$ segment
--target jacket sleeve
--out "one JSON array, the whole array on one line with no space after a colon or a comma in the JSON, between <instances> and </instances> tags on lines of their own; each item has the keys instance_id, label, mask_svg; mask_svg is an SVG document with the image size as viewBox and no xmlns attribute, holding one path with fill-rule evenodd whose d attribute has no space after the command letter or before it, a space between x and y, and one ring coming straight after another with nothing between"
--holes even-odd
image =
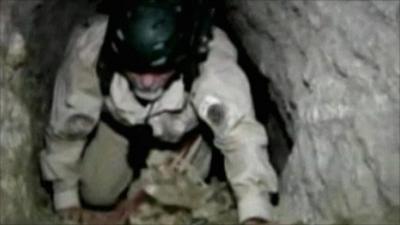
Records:
<instances>
[{"instance_id":1,"label":"jacket sleeve","mask_svg":"<svg viewBox=\"0 0 400 225\"><path fill-rule=\"evenodd\" d=\"M96 75L95 66L102 40L102 36L105 31L106 20L101 20L91 25L91 28L80 28L74 31L66 51L65 59L57 74L55 84L50 119L46 132L46 149L41 151L40 158L41 167L44 178L52 182L54 191L54 205L57 210L73 206L80 206L77 184L79 179L79 162L86 140L87 136L93 129L98 121L102 104L102 96L100 91L98 79Z\"/></svg>"},{"instance_id":2,"label":"jacket sleeve","mask_svg":"<svg viewBox=\"0 0 400 225\"><path fill-rule=\"evenodd\" d=\"M277 180L276 175L269 162L266 146L267 142L267 135L264 128L255 118L248 80L237 64L236 50L222 31L215 27L214 39L210 44L210 51L208 59L200 68L201 74L194 84L193 103L200 118L207 123L214 133L214 144L223 152L225 169L228 179L234 191L238 204L239 218L241 222L253 217L270 219L270 214L269 192L277 191Z\"/></svg>"}]
</instances>

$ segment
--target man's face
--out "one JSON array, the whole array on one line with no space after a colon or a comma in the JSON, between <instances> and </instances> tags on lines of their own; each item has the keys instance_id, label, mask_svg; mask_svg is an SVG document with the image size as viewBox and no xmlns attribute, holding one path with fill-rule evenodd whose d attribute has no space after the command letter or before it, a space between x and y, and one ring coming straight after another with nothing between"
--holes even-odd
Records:
<instances>
[{"instance_id":1,"label":"man's face","mask_svg":"<svg viewBox=\"0 0 400 225\"><path fill-rule=\"evenodd\" d=\"M126 75L129 81L136 96L144 100L150 101L154 101L162 95L164 90L174 73L174 71L167 72L162 72L158 73L154 72L143 73L139 74L134 72L126 72Z\"/></svg>"}]
</instances>

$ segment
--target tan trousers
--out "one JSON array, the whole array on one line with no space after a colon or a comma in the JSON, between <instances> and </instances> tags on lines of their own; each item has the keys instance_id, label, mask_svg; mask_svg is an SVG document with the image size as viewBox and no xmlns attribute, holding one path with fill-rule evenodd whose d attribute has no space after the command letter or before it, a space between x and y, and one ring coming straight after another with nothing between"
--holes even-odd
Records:
<instances>
[{"instance_id":1,"label":"tan trousers","mask_svg":"<svg viewBox=\"0 0 400 225\"><path fill-rule=\"evenodd\" d=\"M81 188L80 192L83 199L89 204L102 206L114 204L120 195L130 184L132 180L133 172L128 163L127 158L129 143L127 139L116 132L105 123L101 122L93 139L85 151L81 166ZM211 159L211 152L210 147L203 140L200 136L195 142L196 146L193 145L200 154L194 159L192 165L196 167L203 178L208 175Z\"/></svg>"}]
</instances>

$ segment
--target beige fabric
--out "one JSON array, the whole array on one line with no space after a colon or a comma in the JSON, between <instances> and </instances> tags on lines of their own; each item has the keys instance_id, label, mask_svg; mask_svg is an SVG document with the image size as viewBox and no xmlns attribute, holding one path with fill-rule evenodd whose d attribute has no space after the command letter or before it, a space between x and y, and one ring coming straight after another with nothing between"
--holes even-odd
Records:
<instances>
[{"instance_id":1,"label":"beige fabric","mask_svg":"<svg viewBox=\"0 0 400 225\"><path fill-rule=\"evenodd\" d=\"M93 205L104 206L111 205L116 202L117 198L132 181L133 172L127 162L127 156L129 144L127 139L116 132L106 124L104 122L100 122L93 139L88 146L83 157L80 171L82 184L80 192L84 200L88 203ZM176 167L180 170L184 170L188 164L196 168L200 176L204 178L208 175L211 159L211 150L204 140L199 136L189 148L189 156L184 159L178 158L179 166ZM157 149L152 150L157 152ZM135 149L130 150L135 151Z\"/></svg>"},{"instance_id":2,"label":"beige fabric","mask_svg":"<svg viewBox=\"0 0 400 225\"><path fill-rule=\"evenodd\" d=\"M80 172L82 185L81 192L83 199L87 202L94 205L109 205L113 204L121 193L131 181L133 173L129 166L127 161L128 145L128 141L110 128L107 124L100 122L99 126L93 139L85 151Z\"/></svg>"},{"instance_id":3,"label":"beige fabric","mask_svg":"<svg viewBox=\"0 0 400 225\"><path fill-rule=\"evenodd\" d=\"M75 196L78 191L76 183L80 179L78 166L86 137L98 122L102 105L120 122L129 125L141 124L147 119L154 131L155 136L166 141L177 141L188 131L197 125L200 120L208 124L215 136L214 143L222 152L225 157L225 166L228 177L238 200L239 216L241 221L251 217L269 218L268 192L277 191L277 178L268 160L266 148L267 136L261 124L255 120L248 80L237 64L236 50L222 30L214 28L214 39L210 44L210 53L208 59L200 67L201 75L194 83L191 93L185 93L182 79L175 81L155 103L144 107L139 104L130 90L126 78L117 73L114 74L110 89L110 95L104 100L100 93L99 83L95 70L99 49L102 43L107 22L107 18L97 18L89 28L76 31L67 50L67 57L57 76L50 123L48 128L47 147L41 154L41 165L45 177L54 182L56 209L80 204Z\"/></svg>"}]
</instances>

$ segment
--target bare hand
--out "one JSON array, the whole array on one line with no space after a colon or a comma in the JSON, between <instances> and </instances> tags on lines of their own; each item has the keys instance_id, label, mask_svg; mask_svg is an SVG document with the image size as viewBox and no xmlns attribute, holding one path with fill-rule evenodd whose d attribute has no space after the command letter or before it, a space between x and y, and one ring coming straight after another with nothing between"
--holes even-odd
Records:
<instances>
[{"instance_id":1,"label":"bare hand","mask_svg":"<svg viewBox=\"0 0 400 225\"><path fill-rule=\"evenodd\" d=\"M101 212L83 209L79 207L73 207L61 210L58 212L62 219L64 223L83 224L94 224L98 225L107 224L122 224L126 218L124 211L120 210L115 210L107 212Z\"/></svg>"},{"instance_id":2,"label":"bare hand","mask_svg":"<svg viewBox=\"0 0 400 225\"><path fill-rule=\"evenodd\" d=\"M58 211L58 213L61 218L63 222L73 222L78 223L82 221L82 219L83 209L82 209L79 207L73 207L64 209Z\"/></svg>"}]
</instances>

